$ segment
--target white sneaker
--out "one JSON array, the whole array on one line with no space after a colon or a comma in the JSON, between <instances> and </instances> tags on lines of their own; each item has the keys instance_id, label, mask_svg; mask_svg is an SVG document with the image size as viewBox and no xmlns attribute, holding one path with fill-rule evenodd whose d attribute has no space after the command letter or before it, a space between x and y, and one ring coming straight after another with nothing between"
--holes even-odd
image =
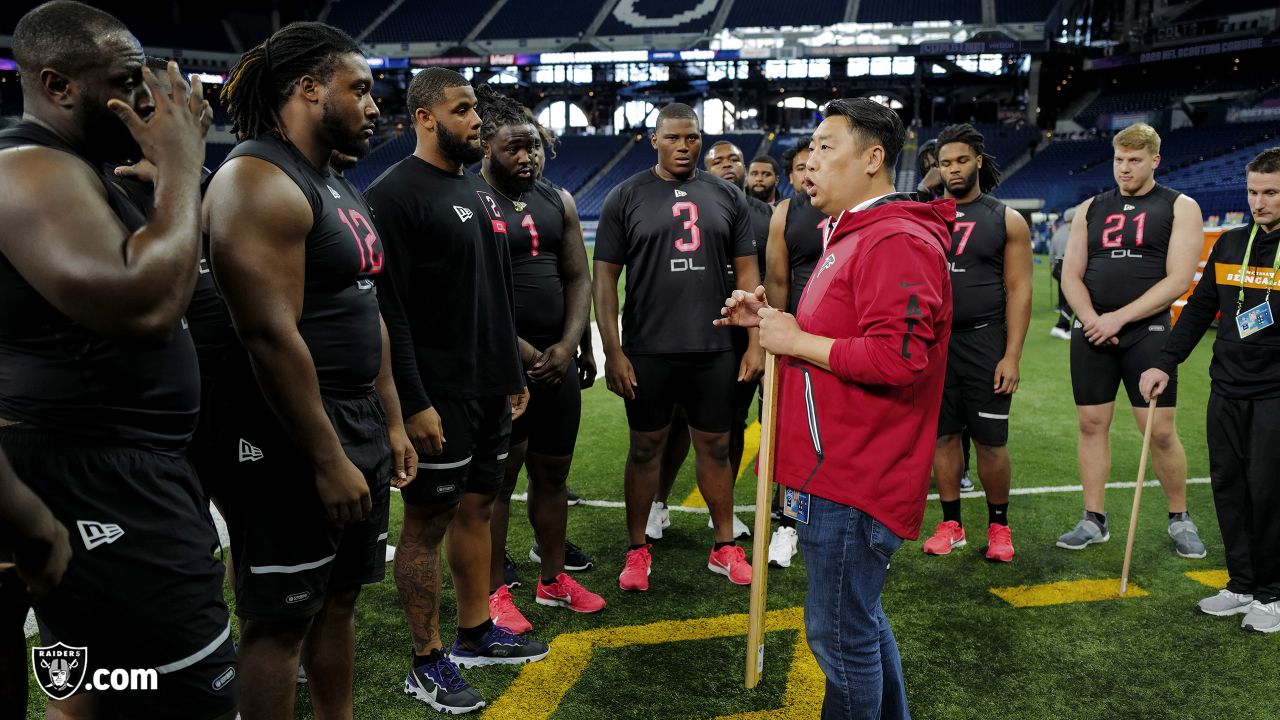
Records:
<instances>
[{"instance_id":1,"label":"white sneaker","mask_svg":"<svg viewBox=\"0 0 1280 720\"><path fill-rule=\"evenodd\" d=\"M663 538L663 531L670 526L669 511L665 503L658 502L654 502L651 506L646 527L646 535L651 539L656 540Z\"/></svg>"},{"instance_id":2,"label":"white sneaker","mask_svg":"<svg viewBox=\"0 0 1280 720\"><path fill-rule=\"evenodd\" d=\"M1264 604L1254 599L1241 624L1242 629L1251 630L1264 633L1280 632L1280 600Z\"/></svg>"},{"instance_id":3,"label":"white sneaker","mask_svg":"<svg viewBox=\"0 0 1280 720\"><path fill-rule=\"evenodd\" d=\"M797 530L790 527L780 527L773 533L768 552L768 560L769 564L784 568L790 567L791 561L797 552L798 544Z\"/></svg>"},{"instance_id":4,"label":"white sneaker","mask_svg":"<svg viewBox=\"0 0 1280 720\"><path fill-rule=\"evenodd\" d=\"M1253 596L1249 594L1239 594L1223 589L1216 595L1203 599L1197 604L1197 608L1200 612L1214 616L1227 616L1248 612L1253 602Z\"/></svg>"},{"instance_id":5,"label":"white sneaker","mask_svg":"<svg viewBox=\"0 0 1280 720\"><path fill-rule=\"evenodd\" d=\"M736 515L732 515L733 525L734 540L746 538L751 536L751 532L747 525L740 520ZM707 528L714 529L714 521L709 516Z\"/></svg>"},{"instance_id":6,"label":"white sneaker","mask_svg":"<svg viewBox=\"0 0 1280 720\"><path fill-rule=\"evenodd\" d=\"M1059 328L1055 326L1051 329L1050 333L1053 337L1069 341L1071 338L1071 332L1065 329Z\"/></svg>"}]
</instances>

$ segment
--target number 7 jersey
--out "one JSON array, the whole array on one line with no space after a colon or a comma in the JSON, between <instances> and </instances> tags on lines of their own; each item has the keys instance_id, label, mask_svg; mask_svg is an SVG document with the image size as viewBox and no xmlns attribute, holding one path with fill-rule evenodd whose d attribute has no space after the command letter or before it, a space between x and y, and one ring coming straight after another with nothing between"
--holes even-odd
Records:
<instances>
[{"instance_id":1,"label":"number 7 jersey","mask_svg":"<svg viewBox=\"0 0 1280 720\"><path fill-rule=\"evenodd\" d=\"M1181 193L1157 183L1150 192L1140 196L1123 196L1116 188L1094 197L1087 212L1088 252L1084 283L1096 312L1102 313L1114 311L1130 303L1166 277L1166 261L1174 217L1174 203Z\"/></svg>"},{"instance_id":2,"label":"number 7 jersey","mask_svg":"<svg viewBox=\"0 0 1280 720\"><path fill-rule=\"evenodd\" d=\"M626 266L626 296L622 322L623 352L641 354L731 351L732 339L727 329L712 325L730 291L723 269L739 257L756 257L746 194L723 180L698 170L685 181L663 180L652 168L636 174L613 189L605 200L599 223L593 259Z\"/></svg>"}]
</instances>

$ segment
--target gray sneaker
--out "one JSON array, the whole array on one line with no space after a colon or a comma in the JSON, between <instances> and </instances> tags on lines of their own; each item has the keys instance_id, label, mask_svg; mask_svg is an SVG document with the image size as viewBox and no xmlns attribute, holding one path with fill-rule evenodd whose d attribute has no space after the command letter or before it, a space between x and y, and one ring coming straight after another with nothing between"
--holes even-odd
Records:
<instances>
[{"instance_id":1,"label":"gray sneaker","mask_svg":"<svg viewBox=\"0 0 1280 720\"><path fill-rule=\"evenodd\" d=\"M1223 588L1217 595L1206 598L1197 603L1197 608L1200 612L1214 616L1228 616L1247 612L1251 607L1253 600L1253 596L1249 594L1238 594Z\"/></svg>"},{"instance_id":2,"label":"gray sneaker","mask_svg":"<svg viewBox=\"0 0 1280 720\"><path fill-rule=\"evenodd\" d=\"M1168 526L1168 534L1172 538L1176 552L1180 556L1186 558L1205 558L1206 550L1198 535L1197 527L1188 515L1184 514L1179 518L1170 520Z\"/></svg>"},{"instance_id":3,"label":"gray sneaker","mask_svg":"<svg viewBox=\"0 0 1280 720\"><path fill-rule=\"evenodd\" d=\"M1243 629L1266 633L1272 633L1280 631L1280 599L1265 604L1255 600L1251 605L1241 624Z\"/></svg>"},{"instance_id":4,"label":"gray sneaker","mask_svg":"<svg viewBox=\"0 0 1280 720\"><path fill-rule=\"evenodd\" d=\"M1108 542L1110 537L1107 527L1099 524L1090 517L1086 510L1082 518L1072 530L1060 536L1056 543L1057 547L1073 550L1081 550L1091 544L1098 544Z\"/></svg>"}]
</instances>

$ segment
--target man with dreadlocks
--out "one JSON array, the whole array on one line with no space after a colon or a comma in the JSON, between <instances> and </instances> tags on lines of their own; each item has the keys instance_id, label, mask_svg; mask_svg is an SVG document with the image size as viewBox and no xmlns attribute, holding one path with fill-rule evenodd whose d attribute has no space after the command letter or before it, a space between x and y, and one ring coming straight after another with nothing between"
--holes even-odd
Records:
<instances>
[{"instance_id":1,"label":"man with dreadlocks","mask_svg":"<svg viewBox=\"0 0 1280 720\"><path fill-rule=\"evenodd\" d=\"M988 194L999 184L1000 173L994 157L985 152L983 135L968 123L946 127L937 140L938 164L944 186L944 197L956 200L957 210L949 256L954 314L952 319L945 382L933 465L944 518L922 548L926 554L945 555L966 543L960 512L961 477L965 470L961 432L967 430L977 448L978 473L986 494L988 510L988 543L985 555L988 560L1010 562L1014 554L1007 517L1011 467L1007 446L1009 413L1012 396L1019 386L1019 363L1030 319L1032 257L1028 226L1022 216Z\"/></svg>"},{"instance_id":2,"label":"man with dreadlocks","mask_svg":"<svg viewBox=\"0 0 1280 720\"><path fill-rule=\"evenodd\" d=\"M379 113L372 96L373 77L357 45L343 31L318 23L294 23L243 55L231 72L222 93L240 141L210 181L203 204L214 279L227 304L242 350L227 360L226 376L219 382L213 426L214 454L238 472L224 490L236 572L237 613L242 619L240 654L244 718L292 717L299 656L310 680L313 709L319 717L351 717L354 652L354 609L361 585L379 581L384 577L390 482L403 487L416 474L417 458L403 430L374 283L384 265L383 247L369 219L373 215L359 192L329 165L334 151L355 157L365 155Z\"/></svg>"},{"instance_id":3,"label":"man with dreadlocks","mask_svg":"<svg viewBox=\"0 0 1280 720\"><path fill-rule=\"evenodd\" d=\"M511 450L491 521L490 615L495 622L521 634L533 628L514 603L503 570L511 496L521 467L529 468L528 514L536 535L532 555L542 567L534 598L539 605L565 607L580 613L599 612L606 602L579 584L564 571L572 565L577 570L589 569L590 561L570 563L565 536L567 521L566 481L575 449L581 413L581 390L575 356L590 316L590 275L576 205L569 194L538 178L538 158L543 148L539 125L532 124L523 106L483 84L477 91L484 162L481 174L508 220L507 237L514 285L515 319L529 380L530 398L526 412L512 424Z\"/></svg>"},{"instance_id":4,"label":"man with dreadlocks","mask_svg":"<svg viewBox=\"0 0 1280 720\"><path fill-rule=\"evenodd\" d=\"M520 636L489 618L490 565L491 549L490 512L504 475L513 420L526 402L524 370L531 367L537 353L518 342L508 229L522 221L499 203L497 192L464 167L483 158L476 94L463 76L444 68L428 68L417 74L407 90L417 141L414 153L387 170L368 190L387 248L390 276L380 295L391 332L394 367L408 434L423 456L418 480L404 492L404 522L395 559L396 582L414 642L404 692L443 713L460 714L484 707L483 698L460 677L458 668L533 662L548 655L547 644ZM457 637L445 654L439 627L440 546L445 539L457 602Z\"/></svg>"}]
</instances>

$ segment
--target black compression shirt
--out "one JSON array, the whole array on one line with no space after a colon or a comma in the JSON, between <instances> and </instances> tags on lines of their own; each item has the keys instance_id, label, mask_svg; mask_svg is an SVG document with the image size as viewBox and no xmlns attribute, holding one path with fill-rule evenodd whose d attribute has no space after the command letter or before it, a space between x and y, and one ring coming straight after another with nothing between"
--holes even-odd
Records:
<instances>
[{"instance_id":1,"label":"black compression shirt","mask_svg":"<svg viewBox=\"0 0 1280 720\"><path fill-rule=\"evenodd\" d=\"M784 230L790 268L790 286L787 311L794 314L805 287L823 251L823 240L830 218L813 206L807 194L802 192L792 198L789 204Z\"/></svg>"},{"instance_id":2,"label":"black compression shirt","mask_svg":"<svg viewBox=\"0 0 1280 720\"><path fill-rule=\"evenodd\" d=\"M754 197L747 196L747 201L750 214L753 240L756 245L759 275L762 281L765 276L766 253L769 228L772 216L773 206Z\"/></svg>"},{"instance_id":3,"label":"black compression shirt","mask_svg":"<svg viewBox=\"0 0 1280 720\"><path fill-rule=\"evenodd\" d=\"M728 183L701 170L685 181L662 180L650 169L637 174L615 187L605 200L597 233L594 259L626 266L625 301L622 323L624 352L642 354L725 351L732 348L730 333L712 325L730 291L723 268L735 258L756 255L746 195Z\"/></svg>"},{"instance_id":4,"label":"black compression shirt","mask_svg":"<svg viewBox=\"0 0 1280 720\"><path fill-rule=\"evenodd\" d=\"M516 327L519 336L540 350L561 341L565 315L564 288L560 275L560 260L564 231L564 203L556 188L544 180L540 180L534 187L522 195L523 211L517 211L514 203L496 191L492 192L504 214L509 217L506 235L510 252L514 294Z\"/></svg>"},{"instance_id":5,"label":"black compression shirt","mask_svg":"<svg viewBox=\"0 0 1280 720\"><path fill-rule=\"evenodd\" d=\"M1166 277L1166 261L1174 219L1174 204L1181 192L1157 184L1151 191L1141 196L1123 196L1115 189L1095 196L1087 211L1088 257L1083 281L1095 309L1099 314L1114 311L1133 301Z\"/></svg>"},{"instance_id":6,"label":"black compression shirt","mask_svg":"<svg viewBox=\"0 0 1280 720\"><path fill-rule=\"evenodd\" d=\"M957 206L957 218L952 234L952 242L948 257L950 263L954 313L952 325L955 330L970 329L992 323L1004 324L1006 299L1003 270L1006 240L1005 205L989 195L983 193L971 203Z\"/></svg>"},{"instance_id":7,"label":"black compression shirt","mask_svg":"<svg viewBox=\"0 0 1280 720\"><path fill-rule=\"evenodd\" d=\"M519 393L524 384L516 337L511 261L506 235L512 223L521 222L503 211L494 192L475 173L452 174L412 155L389 168L367 191L387 247L389 271L380 293L391 337L396 384L406 418L430 406L430 396L437 394L457 398L476 398Z\"/></svg>"},{"instance_id":8,"label":"black compression shirt","mask_svg":"<svg viewBox=\"0 0 1280 720\"><path fill-rule=\"evenodd\" d=\"M184 319L171 341L160 347L127 344L98 334L74 322L48 302L0 254L0 417L67 434L160 450L179 450L187 444L195 427L199 402L199 380L194 347ZM136 205L111 172L93 168L103 182L108 203L127 231L134 232L146 223L146 211ZM0 133L0 149L28 146L42 146L80 157L75 150L45 128L25 122Z\"/></svg>"}]
</instances>

